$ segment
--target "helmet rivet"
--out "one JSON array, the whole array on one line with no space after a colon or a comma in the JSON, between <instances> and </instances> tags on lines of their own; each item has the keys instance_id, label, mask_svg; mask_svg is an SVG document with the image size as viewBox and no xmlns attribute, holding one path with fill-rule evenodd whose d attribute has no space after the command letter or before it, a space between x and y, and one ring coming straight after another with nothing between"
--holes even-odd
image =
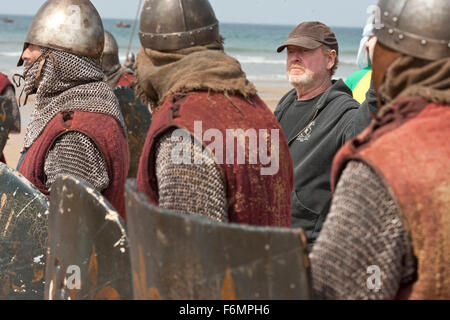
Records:
<instances>
[{"instance_id":1,"label":"helmet rivet","mask_svg":"<svg viewBox=\"0 0 450 320\"><path fill-rule=\"evenodd\" d=\"M385 17L389 16L389 12L387 11L385 11L384 14L384 16L387 16Z\"/></svg>"},{"instance_id":2,"label":"helmet rivet","mask_svg":"<svg viewBox=\"0 0 450 320\"><path fill-rule=\"evenodd\" d=\"M388 32L388 33L392 35L394 32L394 30L393 29L389 29Z\"/></svg>"},{"instance_id":3,"label":"helmet rivet","mask_svg":"<svg viewBox=\"0 0 450 320\"><path fill-rule=\"evenodd\" d=\"M176 35L180 38L181 38L181 34Z\"/></svg>"},{"instance_id":4,"label":"helmet rivet","mask_svg":"<svg viewBox=\"0 0 450 320\"><path fill-rule=\"evenodd\" d=\"M448 43L448 47L450 48L450 43Z\"/></svg>"},{"instance_id":5,"label":"helmet rivet","mask_svg":"<svg viewBox=\"0 0 450 320\"><path fill-rule=\"evenodd\" d=\"M393 21L396 22L398 21L398 18L397 17L393 17Z\"/></svg>"},{"instance_id":6,"label":"helmet rivet","mask_svg":"<svg viewBox=\"0 0 450 320\"><path fill-rule=\"evenodd\" d=\"M426 40L422 40L421 43L422 45L426 45L427 43L427 41Z\"/></svg>"},{"instance_id":7,"label":"helmet rivet","mask_svg":"<svg viewBox=\"0 0 450 320\"><path fill-rule=\"evenodd\" d=\"M404 35L402 34L400 34L399 37L400 40L403 40L404 39Z\"/></svg>"},{"instance_id":8,"label":"helmet rivet","mask_svg":"<svg viewBox=\"0 0 450 320\"><path fill-rule=\"evenodd\" d=\"M196 44L193 42L191 42L191 46L194 46Z\"/></svg>"}]
</instances>

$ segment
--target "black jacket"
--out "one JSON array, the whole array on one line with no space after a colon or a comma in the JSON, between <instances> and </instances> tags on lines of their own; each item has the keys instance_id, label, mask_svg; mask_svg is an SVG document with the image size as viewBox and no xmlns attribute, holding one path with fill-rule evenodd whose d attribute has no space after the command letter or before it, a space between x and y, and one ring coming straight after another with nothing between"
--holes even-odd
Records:
<instances>
[{"instance_id":1,"label":"black jacket","mask_svg":"<svg viewBox=\"0 0 450 320\"><path fill-rule=\"evenodd\" d=\"M342 145L348 140L360 133L370 122L369 111L376 111L376 106L364 104L360 107L359 103L352 98L352 93L342 80L333 81L333 86L321 96L315 105L310 105L314 110L314 115L305 128L305 123L297 123L295 128L282 128L288 141L294 168L294 190L292 196L292 227L301 227L305 231L310 249L318 236L330 208L332 195L330 185L330 177L333 158ZM286 94L280 101L275 111L275 115L279 122L288 109L297 99L297 93L295 88ZM294 131L291 137L286 136Z\"/></svg>"}]
</instances>

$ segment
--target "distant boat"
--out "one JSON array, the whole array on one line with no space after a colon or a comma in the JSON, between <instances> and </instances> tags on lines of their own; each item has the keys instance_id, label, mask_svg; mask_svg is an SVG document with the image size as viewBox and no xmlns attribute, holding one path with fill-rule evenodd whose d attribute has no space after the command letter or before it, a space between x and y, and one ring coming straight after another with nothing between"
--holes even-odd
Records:
<instances>
[{"instance_id":1,"label":"distant boat","mask_svg":"<svg viewBox=\"0 0 450 320\"><path fill-rule=\"evenodd\" d=\"M14 20L7 18L3 18L3 21L6 23L12 23L16 20Z\"/></svg>"},{"instance_id":2,"label":"distant boat","mask_svg":"<svg viewBox=\"0 0 450 320\"><path fill-rule=\"evenodd\" d=\"M115 26L119 28L128 28L132 25L122 22L118 23L115 25Z\"/></svg>"}]
</instances>

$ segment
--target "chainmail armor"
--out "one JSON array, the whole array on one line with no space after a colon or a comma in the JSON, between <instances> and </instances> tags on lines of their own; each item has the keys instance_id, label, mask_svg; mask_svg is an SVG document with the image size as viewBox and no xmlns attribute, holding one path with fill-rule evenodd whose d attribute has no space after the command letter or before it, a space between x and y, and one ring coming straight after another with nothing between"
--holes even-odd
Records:
<instances>
[{"instance_id":1,"label":"chainmail armor","mask_svg":"<svg viewBox=\"0 0 450 320\"><path fill-rule=\"evenodd\" d=\"M228 216L226 191L220 168L215 163L213 157L210 153L203 153L203 149L202 145L192 138L190 143L191 157L192 164L174 164L171 157L172 151L180 142L171 140L173 130L170 130L159 139L156 148L156 173L159 196L159 205L162 207L185 213L205 216L217 221L224 222L228 222ZM203 164L194 164L194 157L201 157Z\"/></svg>"},{"instance_id":2,"label":"chainmail armor","mask_svg":"<svg viewBox=\"0 0 450 320\"><path fill-rule=\"evenodd\" d=\"M44 170L47 177L46 186L49 189L58 176L69 175L81 178L93 185L94 188L100 191L106 189L109 184L109 179L105 161L100 152L90 138L84 134L76 131L63 134L50 149L45 161Z\"/></svg>"},{"instance_id":3,"label":"chainmail armor","mask_svg":"<svg viewBox=\"0 0 450 320\"><path fill-rule=\"evenodd\" d=\"M52 120L55 115L61 112L78 110L106 114L115 118L121 125L126 136L126 128L118 102L112 90L104 80L104 75L98 61L94 59L75 55L67 52L43 48L41 57L34 63L25 67L24 73L25 83L24 90L28 96L36 92L36 104L25 137L24 147L29 148L42 132L47 124Z\"/></svg>"},{"instance_id":4,"label":"chainmail armor","mask_svg":"<svg viewBox=\"0 0 450 320\"><path fill-rule=\"evenodd\" d=\"M398 210L394 200L380 178L370 167L363 163L354 161L349 163L341 176L334 195L330 212L310 256L314 292L317 298L330 299L394 299L401 284L407 284L414 280L416 273L416 264L411 245L399 216ZM368 272L368 266L379 266L381 273L381 286L378 291L369 289L367 284L372 274Z\"/></svg>"}]
</instances>

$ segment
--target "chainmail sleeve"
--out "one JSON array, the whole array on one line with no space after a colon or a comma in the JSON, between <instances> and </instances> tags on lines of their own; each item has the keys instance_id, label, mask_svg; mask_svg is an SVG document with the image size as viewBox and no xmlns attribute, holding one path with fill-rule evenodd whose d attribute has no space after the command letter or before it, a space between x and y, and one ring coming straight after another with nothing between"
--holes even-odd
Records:
<instances>
[{"instance_id":1,"label":"chainmail sleeve","mask_svg":"<svg viewBox=\"0 0 450 320\"><path fill-rule=\"evenodd\" d=\"M171 157L173 149L181 142L171 140L173 129L159 139L156 151L156 173L159 196L159 205L162 207L185 213L206 216L214 220L222 222L228 222L228 216L226 192L225 186L220 169L215 163L211 154L203 151L202 145L194 142L193 138L190 139L189 147L191 151L190 158L192 164L175 164ZM194 164L194 157L201 157L203 164Z\"/></svg>"},{"instance_id":2,"label":"chainmail sleeve","mask_svg":"<svg viewBox=\"0 0 450 320\"><path fill-rule=\"evenodd\" d=\"M98 149L90 138L82 133L73 131L63 135L57 139L53 146L51 147L45 160L44 169L47 178L46 185L48 190L57 177L64 175L71 175L83 179L93 185L93 187L99 191L106 189L109 184L109 178L105 160Z\"/></svg>"},{"instance_id":3,"label":"chainmail sleeve","mask_svg":"<svg viewBox=\"0 0 450 320\"><path fill-rule=\"evenodd\" d=\"M369 166L361 162L352 161L348 164L339 181L334 195L330 212L310 256L313 282L313 288L316 298L325 299L394 299L398 291L400 284L406 284L414 280L416 267L411 245L399 216L395 202L380 178ZM376 279L371 277L377 269L373 268L379 268L381 281L377 284Z\"/></svg>"}]
</instances>

